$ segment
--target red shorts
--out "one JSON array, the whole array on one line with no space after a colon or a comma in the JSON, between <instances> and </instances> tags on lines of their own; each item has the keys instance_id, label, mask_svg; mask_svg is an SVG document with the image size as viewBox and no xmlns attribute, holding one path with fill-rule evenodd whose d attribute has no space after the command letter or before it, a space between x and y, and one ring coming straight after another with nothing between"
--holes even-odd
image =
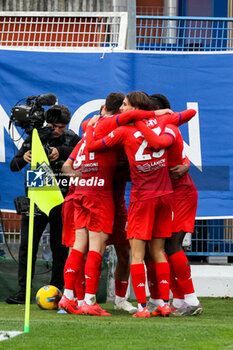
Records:
<instances>
[{"instance_id":1,"label":"red shorts","mask_svg":"<svg viewBox=\"0 0 233 350\"><path fill-rule=\"evenodd\" d=\"M62 240L62 244L67 246L68 247L73 247L73 246L75 239L75 235L74 216L74 210L73 199L71 199L69 200L64 202L62 206L62 219L63 223Z\"/></svg>"},{"instance_id":2,"label":"red shorts","mask_svg":"<svg viewBox=\"0 0 233 350\"><path fill-rule=\"evenodd\" d=\"M196 189L195 186L192 190L188 191L186 191L182 194L180 190L174 190L174 219L172 227L172 231L175 232L179 232L181 231L194 233L194 229L195 219L197 207L198 194Z\"/></svg>"},{"instance_id":3,"label":"red shorts","mask_svg":"<svg viewBox=\"0 0 233 350\"><path fill-rule=\"evenodd\" d=\"M98 194L74 194L74 224L76 229L85 228L90 231L99 232L103 231L104 233L111 234L113 225L114 217L114 203L112 197L104 197Z\"/></svg>"},{"instance_id":4,"label":"red shorts","mask_svg":"<svg viewBox=\"0 0 233 350\"><path fill-rule=\"evenodd\" d=\"M161 238L170 237L172 233L172 220L173 198L173 194L169 194L160 197L152 198L147 200L134 202L130 204L128 217L127 238L129 239L133 238L143 240L150 240L154 237L157 238Z\"/></svg>"}]
</instances>

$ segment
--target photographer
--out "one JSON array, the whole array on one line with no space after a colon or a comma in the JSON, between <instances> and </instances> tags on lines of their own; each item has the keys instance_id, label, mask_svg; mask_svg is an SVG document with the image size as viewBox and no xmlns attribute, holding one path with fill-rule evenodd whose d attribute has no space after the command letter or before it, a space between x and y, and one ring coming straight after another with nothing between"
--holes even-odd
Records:
<instances>
[{"instance_id":1,"label":"photographer","mask_svg":"<svg viewBox=\"0 0 233 350\"><path fill-rule=\"evenodd\" d=\"M66 126L70 121L70 111L65 105L54 105L44 114L48 125L38 130L39 136L50 161L50 165L57 179L61 176L61 168L64 162L80 139L80 137L70 130L66 130ZM32 279L34 275L36 258L40 239L47 224L50 223L50 245L53 258L51 279L49 283L63 290L64 279L63 281L63 270L67 255L67 248L61 244L62 236L62 226L61 209L62 205L58 205L51 210L49 216L40 211L35 215L34 220L33 248L32 265ZM19 249L18 281L20 288L19 292L7 298L6 302L10 304L25 304L26 284L27 261L29 216L23 213L21 223L21 241ZM13 171L19 171L31 162L31 135L29 135L24 142L22 146L10 163L10 168ZM68 191L68 186L64 187L64 182L61 181L60 187L64 198Z\"/></svg>"}]
</instances>

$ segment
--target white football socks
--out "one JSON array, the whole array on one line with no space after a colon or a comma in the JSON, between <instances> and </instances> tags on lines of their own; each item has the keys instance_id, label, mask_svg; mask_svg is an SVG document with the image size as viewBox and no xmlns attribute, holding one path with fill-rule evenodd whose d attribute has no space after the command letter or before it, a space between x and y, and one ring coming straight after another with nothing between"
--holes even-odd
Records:
<instances>
[{"instance_id":1,"label":"white football socks","mask_svg":"<svg viewBox=\"0 0 233 350\"><path fill-rule=\"evenodd\" d=\"M184 299L173 298L172 303L172 305L176 308L180 308L184 302Z\"/></svg>"},{"instance_id":2,"label":"white football socks","mask_svg":"<svg viewBox=\"0 0 233 350\"><path fill-rule=\"evenodd\" d=\"M115 298L115 304L119 304L119 303L124 301L127 299L124 297L120 297L116 295Z\"/></svg>"},{"instance_id":3,"label":"white football socks","mask_svg":"<svg viewBox=\"0 0 233 350\"><path fill-rule=\"evenodd\" d=\"M65 289L64 288L64 293L63 294L67 299L72 300L74 299L74 295L73 290Z\"/></svg>"},{"instance_id":4,"label":"white football socks","mask_svg":"<svg viewBox=\"0 0 233 350\"><path fill-rule=\"evenodd\" d=\"M185 294L184 297L184 301L188 304L193 306L197 306L199 304L199 300L197 298L196 293L191 293L189 294Z\"/></svg>"},{"instance_id":5,"label":"white football socks","mask_svg":"<svg viewBox=\"0 0 233 350\"><path fill-rule=\"evenodd\" d=\"M85 301L87 305L94 305L96 302L96 296L97 295L93 294L86 293L85 296L84 301Z\"/></svg>"}]
</instances>

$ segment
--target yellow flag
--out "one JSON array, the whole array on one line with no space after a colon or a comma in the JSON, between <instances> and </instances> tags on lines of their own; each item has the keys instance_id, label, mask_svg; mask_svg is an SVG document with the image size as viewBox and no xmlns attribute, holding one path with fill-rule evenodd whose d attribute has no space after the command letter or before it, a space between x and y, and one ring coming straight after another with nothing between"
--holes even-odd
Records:
<instances>
[{"instance_id":1,"label":"yellow flag","mask_svg":"<svg viewBox=\"0 0 233 350\"><path fill-rule=\"evenodd\" d=\"M60 189L55 180L55 177L49 165L49 162L46 154L36 129L34 129L32 135L31 162L31 170L27 172L27 177L28 197L35 202L39 209L47 215L49 215L50 210L54 207L62 203L63 203L64 199Z\"/></svg>"}]
</instances>

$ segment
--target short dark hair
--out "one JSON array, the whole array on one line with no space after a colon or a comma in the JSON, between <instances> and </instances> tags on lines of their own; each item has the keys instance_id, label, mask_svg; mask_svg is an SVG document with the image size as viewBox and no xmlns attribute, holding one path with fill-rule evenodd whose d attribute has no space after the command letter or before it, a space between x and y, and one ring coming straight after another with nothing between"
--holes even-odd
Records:
<instances>
[{"instance_id":1,"label":"short dark hair","mask_svg":"<svg viewBox=\"0 0 233 350\"><path fill-rule=\"evenodd\" d=\"M128 94L127 93L127 98L131 106L142 110L151 110L151 103L149 98L146 93L145 93L141 91L133 91Z\"/></svg>"},{"instance_id":2,"label":"short dark hair","mask_svg":"<svg viewBox=\"0 0 233 350\"><path fill-rule=\"evenodd\" d=\"M113 92L109 94L106 99L105 105L107 112L112 112L110 113L115 114L119 112L119 109L121 106L125 97L126 96L122 93L118 92Z\"/></svg>"},{"instance_id":3,"label":"short dark hair","mask_svg":"<svg viewBox=\"0 0 233 350\"><path fill-rule=\"evenodd\" d=\"M59 124L59 123L67 125L70 121L71 117L71 114L67 106L60 104L53 106L46 111L45 116L47 123L55 124Z\"/></svg>"},{"instance_id":4,"label":"short dark hair","mask_svg":"<svg viewBox=\"0 0 233 350\"><path fill-rule=\"evenodd\" d=\"M103 108L104 110L105 105L101 105L101 106L99 110L99 115L101 115Z\"/></svg>"},{"instance_id":5,"label":"short dark hair","mask_svg":"<svg viewBox=\"0 0 233 350\"><path fill-rule=\"evenodd\" d=\"M161 94L154 94L149 97L151 102L152 108L153 110L160 109L171 108L170 103L166 97L167 96L165 96Z\"/></svg>"}]
</instances>

